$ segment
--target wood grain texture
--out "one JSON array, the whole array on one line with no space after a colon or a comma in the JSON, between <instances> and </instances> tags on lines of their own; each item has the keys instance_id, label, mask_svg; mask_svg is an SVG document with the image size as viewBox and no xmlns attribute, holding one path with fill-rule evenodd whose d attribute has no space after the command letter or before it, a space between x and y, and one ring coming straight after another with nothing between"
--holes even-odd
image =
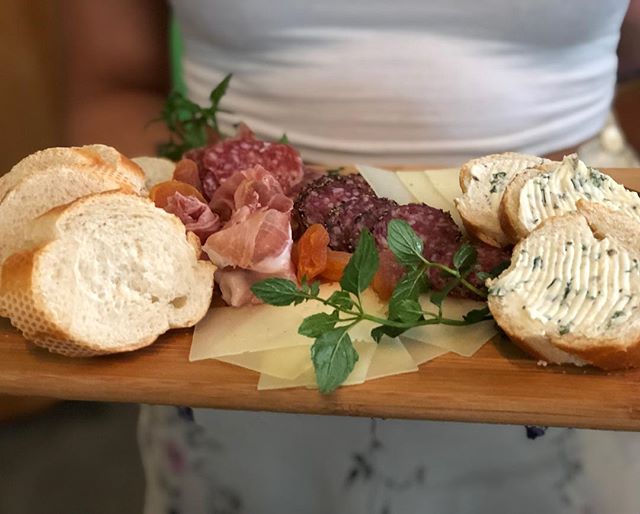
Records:
<instances>
[{"instance_id":1,"label":"wood grain texture","mask_svg":"<svg viewBox=\"0 0 640 514\"><path fill-rule=\"evenodd\" d=\"M217 361L187 362L192 330L174 331L163 336L151 347L128 354L88 359L71 359L47 353L25 341L4 319L0 319L0 394L33 395L67 399L132 402L235 409L398 418L543 425L640 431L640 370L613 372L554 366L542 367L503 338L498 337L469 359L450 354L423 365L418 372L371 381L359 386L343 387L330 396L322 396L316 390L296 389L269 391L256 391L257 373ZM609 170L613 176L635 190L640 190L640 170Z\"/></svg>"}]
</instances>

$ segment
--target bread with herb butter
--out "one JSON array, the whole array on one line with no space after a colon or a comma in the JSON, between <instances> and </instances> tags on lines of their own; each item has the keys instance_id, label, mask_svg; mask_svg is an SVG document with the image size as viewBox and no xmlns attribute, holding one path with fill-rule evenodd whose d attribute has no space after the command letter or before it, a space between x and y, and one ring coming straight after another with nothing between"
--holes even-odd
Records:
<instances>
[{"instance_id":1,"label":"bread with herb butter","mask_svg":"<svg viewBox=\"0 0 640 514\"><path fill-rule=\"evenodd\" d=\"M511 266L497 278L489 282L489 308L497 323L512 341L542 361L559 364L592 365L605 369L616 369L640 366L640 224L622 211L609 209L602 204L578 202L577 211L546 219L515 247Z\"/></svg>"},{"instance_id":2,"label":"bread with herb butter","mask_svg":"<svg viewBox=\"0 0 640 514\"><path fill-rule=\"evenodd\" d=\"M498 247L508 246L511 242L502 229L499 220L499 207L505 187L513 177L527 169L538 166L551 166L554 162L535 156L510 152L490 155L469 161L461 168L459 178L461 188L464 194L455 200L456 207L469 234L474 237L488 244Z\"/></svg>"},{"instance_id":3,"label":"bread with herb butter","mask_svg":"<svg viewBox=\"0 0 640 514\"><path fill-rule=\"evenodd\" d=\"M27 339L54 352L70 356L89 356L129 351L151 344L159 335L172 328L191 327L205 315L211 301L215 265L199 259L200 243L192 233L186 234L184 226L177 217L158 208L147 198L121 192L106 192L87 196L53 210L33 221L24 242L24 248L7 259L1 269L0 307Z\"/></svg>"},{"instance_id":4,"label":"bread with herb butter","mask_svg":"<svg viewBox=\"0 0 640 514\"><path fill-rule=\"evenodd\" d=\"M547 218L575 211L577 201L582 200L600 203L623 211L640 222L640 198L637 193L629 191L601 171L587 166L574 155L565 157L560 165L556 169L544 172L532 171L515 176L506 187L500 206L500 220L502 228L509 238L514 243L525 237L537 226Z\"/></svg>"}]
</instances>

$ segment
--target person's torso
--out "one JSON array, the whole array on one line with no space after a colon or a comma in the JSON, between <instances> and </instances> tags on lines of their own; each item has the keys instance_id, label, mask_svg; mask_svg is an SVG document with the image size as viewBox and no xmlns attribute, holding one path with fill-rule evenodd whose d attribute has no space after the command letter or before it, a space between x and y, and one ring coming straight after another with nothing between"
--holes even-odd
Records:
<instances>
[{"instance_id":1,"label":"person's torso","mask_svg":"<svg viewBox=\"0 0 640 514\"><path fill-rule=\"evenodd\" d=\"M307 159L322 161L416 162L451 163L482 154L509 149L541 153L568 147L590 137L601 128L609 108L615 83L617 40L628 0L531 1L527 0L396 0L307 1L293 0L181 0L173 5L184 36L184 77L191 97L204 104L212 87L228 72L235 74L221 106L234 114L223 116L228 130L231 123L242 119L264 137L278 139L284 131Z\"/></svg>"}]
</instances>

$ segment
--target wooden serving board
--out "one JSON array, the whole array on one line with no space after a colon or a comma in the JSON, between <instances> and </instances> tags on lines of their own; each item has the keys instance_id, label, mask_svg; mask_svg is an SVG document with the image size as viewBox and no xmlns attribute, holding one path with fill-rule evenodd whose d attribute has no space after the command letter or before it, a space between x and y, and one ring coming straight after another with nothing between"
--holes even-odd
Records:
<instances>
[{"instance_id":1,"label":"wooden serving board","mask_svg":"<svg viewBox=\"0 0 640 514\"><path fill-rule=\"evenodd\" d=\"M361 385L341 388L330 396L322 396L316 391L302 388L270 391L256 391L259 374L217 361L187 362L192 330L173 331L163 336L151 347L127 354L89 359L71 359L51 354L26 342L6 319L0 319L0 394L44 396L65 399L130 402L234 409L475 422L486 422L630 430L640 430L640 370L613 372L554 366L542 367L503 338L497 337L470 359L448 354L421 366L419 372L370 381ZM634 190L640 189L640 170L607 170L615 178Z\"/></svg>"}]
</instances>

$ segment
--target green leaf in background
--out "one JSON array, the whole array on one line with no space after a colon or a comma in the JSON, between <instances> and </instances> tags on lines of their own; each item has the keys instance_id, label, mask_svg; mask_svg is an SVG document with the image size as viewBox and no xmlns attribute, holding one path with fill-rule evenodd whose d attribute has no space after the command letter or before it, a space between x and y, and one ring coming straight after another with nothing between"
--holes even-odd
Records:
<instances>
[{"instance_id":1,"label":"green leaf in background","mask_svg":"<svg viewBox=\"0 0 640 514\"><path fill-rule=\"evenodd\" d=\"M350 295L347 291L336 291L328 298L327 302L331 305L339 309L344 311L348 311L352 309L354 305L353 300Z\"/></svg>"},{"instance_id":2,"label":"green leaf in background","mask_svg":"<svg viewBox=\"0 0 640 514\"><path fill-rule=\"evenodd\" d=\"M477 251L472 245L465 243L457 250L453 257L453 264L456 270L463 274L470 270L472 266L476 263L477 257Z\"/></svg>"},{"instance_id":3,"label":"green leaf in background","mask_svg":"<svg viewBox=\"0 0 640 514\"><path fill-rule=\"evenodd\" d=\"M278 306L282 306L289 305L299 300L303 301L307 299L305 293L299 290L296 284L291 280L279 278L270 278L257 282L251 286L251 290L255 296L267 304Z\"/></svg>"},{"instance_id":4,"label":"green leaf in background","mask_svg":"<svg viewBox=\"0 0 640 514\"><path fill-rule=\"evenodd\" d=\"M389 222L387 233L387 242L390 249L400 263L405 266L414 267L422 263L423 242L416 234L408 223L404 220L394 219Z\"/></svg>"},{"instance_id":5,"label":"green leaf in background","mask_svg":"<svg viewBox=\"0 0 640 514\"><path fill-rule=\"evenodd\" d=\"M233 74L229 73L223 79L211 92L209 98L212 106L208 109L211 111L215 120L215 113L216 113L220 102L222 98L225 94L228 88L232 75Z\"/></svg>"},{"instance_id":6,"label":"green leaf in background","mask_svg":"<svg viewBox=\"0 0 640 514\"><path fill-rule=\"evenodd\" d=\"M492 316L487 305L484 307L479 309L475 309L470 311L463 316L463 319L470 324L492 319Z\"/></svg>"},{"instance_id":7,"label":"green leaf in background","mask_svg":"<svg viewBox=\"0 0 640 514\"><path fill-rule=\"evenodd\" d=\"M321 393L326 394L332 392L344 382L353 369L359 357L345 328L335 328L318 336L311 348L311 357L315 368L317 384Z\"/></svg>"},{"instance_id":8,"label":"green leaf in background","mask_svg":"<svg viewBox=\"0 0 640 514\"><path fill-rule=\"evenodd\" d=\"M286 133L283 133L283 134L279 140L276 142L283 144L290 144L288 137Z\"/></svg>"},{"instance_id":9,"label":"green leaf in background","mask_svg":"<svg viewBox=\"0 0 640 514\"><path fill-rule=\"evenodd\" d=\"M339 320L339 312L336 310L330 314L324 313L319 313L311 315L304 319L298 330L298 333L307 337L316 338L328 331L333 329L335 325Z\"/></svg>"},{"instance_id":10,"label":"green leaf in background","mask_svg":"<svg viewBox=\"0 0 640 514\"><path fill-rule=\"evenodd\" d=\"M363 230L360 236L357 246L344 271L340 284L342 289L354 294L358 294L369 286L378 268L379 260L373 237L368 230Z\"/></svg>"}]
</instances>

